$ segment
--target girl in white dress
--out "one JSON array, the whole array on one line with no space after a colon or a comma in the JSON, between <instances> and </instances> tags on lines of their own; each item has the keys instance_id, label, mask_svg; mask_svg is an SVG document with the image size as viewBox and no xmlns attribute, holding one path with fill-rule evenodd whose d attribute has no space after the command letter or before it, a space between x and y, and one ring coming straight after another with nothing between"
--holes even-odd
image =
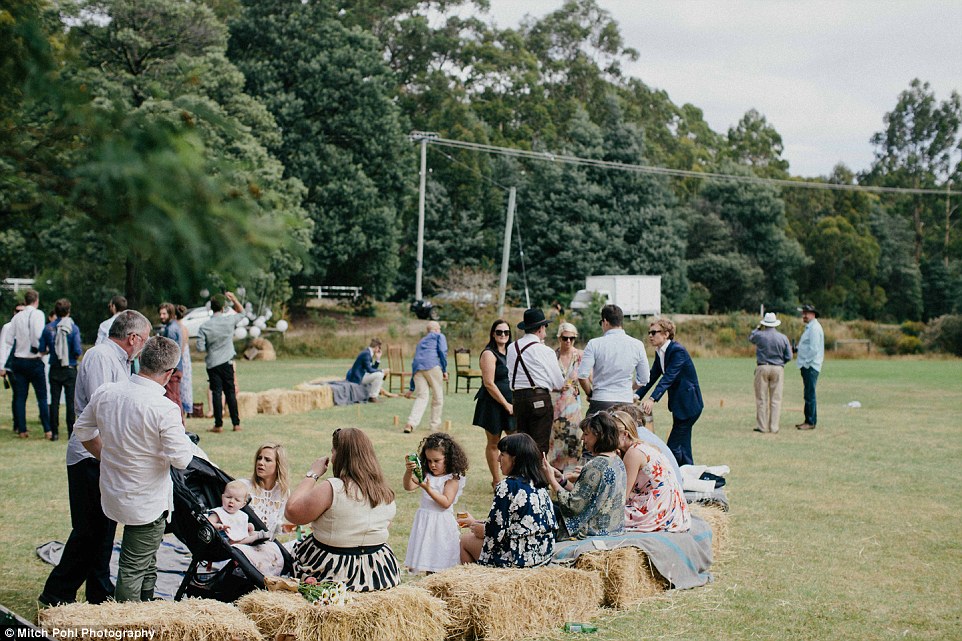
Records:
<instances>
[{"instance_id":1,"label":"girl in white dress","mask_svg":"<svg viewBox=\"0 0 962 641\"><path fill-rule=\"evenodd\" d=\"M413 572L433 573L455 566L460 560L459 530L452 508L462 493L466 483L465 474L468 468L467 456L462 448L449 434L437 432L425 438L420 444L419 455L421 469L425 472L423 481L419 482L413 473L418 464L413 461L407 461L403 481L404 488L408 491L423 489L420 505L414 517L404 564Z\"/></svg>"}]
</instances>

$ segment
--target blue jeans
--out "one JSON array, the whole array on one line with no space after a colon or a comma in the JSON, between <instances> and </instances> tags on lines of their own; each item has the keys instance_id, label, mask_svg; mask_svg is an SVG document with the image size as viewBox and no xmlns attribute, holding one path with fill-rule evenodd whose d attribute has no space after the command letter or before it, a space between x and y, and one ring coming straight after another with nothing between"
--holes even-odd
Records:
<instances>
[{"instance_id":1,"label":"blue jeans","mask_svg":"<svg viewBox=\"0 0 962 641\"><path fill-rule=\"evenodd\" d=\"M33 386L38 405L40 421L44 432L51 432L48 402L47 401L47 384L44 364L41 359L19 358L12 359L12 370L15 374L13 385L14 398L13 417L14 428L19 433L27 432L26 421L26 403L29 387Z\"/></svg>"},{"instance_id":2,"label":"blue jeans","mask_svg":"<svg viewBox=\"0 0 962 641\"><path fill-rule=\"evenodd\" d=\"M812 426L816 426L817 416L816 387L819 371L809 367L804 367L800 369L802 378L804 391L804 412L805 422Z\"/></svg>"}]
</instances>

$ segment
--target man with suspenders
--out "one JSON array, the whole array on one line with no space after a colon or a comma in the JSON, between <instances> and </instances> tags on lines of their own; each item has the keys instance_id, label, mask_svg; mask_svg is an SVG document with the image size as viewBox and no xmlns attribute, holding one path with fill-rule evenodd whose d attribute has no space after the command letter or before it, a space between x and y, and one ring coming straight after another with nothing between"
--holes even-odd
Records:
<instances>
[{"instance_id":1,"label":"man with suspenders","mask_svg":"<svg viewBox=\"0 0 962 641\"><path fill-rule=\"evenodd\" d=\"M543 344L546 334L546 327L549 323L541 309L534 308L525 310L523 322L517 327L526 332L524 336L507 347L507 364L513 395L514 414L518 432L530 434L544 454L549 449L553 416L553 407L550 391L563 388L564 380L555 351Z\"/></svg>"}]
</instances>

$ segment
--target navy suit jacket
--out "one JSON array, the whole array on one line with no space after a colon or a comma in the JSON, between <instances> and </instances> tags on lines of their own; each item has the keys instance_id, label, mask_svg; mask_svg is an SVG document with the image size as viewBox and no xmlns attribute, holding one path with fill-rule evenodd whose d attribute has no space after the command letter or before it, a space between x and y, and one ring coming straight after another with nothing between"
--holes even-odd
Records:
<instances>
[{"instance_id":1,"label":"navy suit jacket","mask_svg":"<svg viewBox=\"0 0 962 641\"><path fill-rule=\"evenodd\" d=\"M652 394L652 399L657 402L667 391L668 395L668 407L675 418L683 420L696 416L702 412L704 405L694 364L686 349L673 339L667 349L665 356L665 366L663 371L657 352L649 381L645 386L635 392L641 399L656 382L658 382Z\"/></svg>"},{"instance_id":2,"label":"navy suit jacket","mask_svg":"<svg viewBox=\"0 0 962 641\"><path fill-rule=\"evenodd\" d=\"M372 354L369 348L365 348L358 356L346 376L346 380L360 385L364 376L369 373L379 371L379 362L374 362Z\"/></svg>"}]
</instances>

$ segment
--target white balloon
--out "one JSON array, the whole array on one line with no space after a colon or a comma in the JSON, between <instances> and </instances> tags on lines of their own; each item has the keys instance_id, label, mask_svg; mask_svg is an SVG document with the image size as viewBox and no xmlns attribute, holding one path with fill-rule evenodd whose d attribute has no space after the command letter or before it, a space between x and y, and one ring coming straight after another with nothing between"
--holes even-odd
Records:
<instances>
[{"instance_id":1,"label":"white balloon","mask_svg":"<svg viewBox=\"0 0 962 641\"><path fill-rule=\"evenodd\" d=\"M248 334L248 330L243 327L237 327L234 332L234 338L237 340L242 340L246 338Z\"/></svg>"},{"instance_id":2,"label":"white balloon","mask_svg":"<svg viewBox=\"0 0 962 641\"><path fill-rule=\"evenodd\" d=\"M246 294L246 288L244 287L237 287L235 292L238 297L243 298Z\"/></svg>"},{"instance_id":3,"label":"white balloon","mask_svg":"<svg viewBox=\"0 0 962 641\"><path fill-rule=\"evenodd\" d=\"M250 311L246 313L247 318L251 321L255 320L257 318L256 314L252 311Z\"/></svg>"},{"instance_id":4,"label":"white balloon","mask_svg":"<svg viewBox=\"0 0 962 641\"><path fill-rule=\"evenodd\" d=\"M282 319L283 320L279 320L276 324L276 329L281 332L286 332L289 326L287 321Z\"/></svg>"},{"instance_id":5,"label":"white balloon","mask_svg":"<svg viewBox=\"0 0 962 641\"><path fill-rule=\"evenodd\" d=\"M268 309L265 310L264 315L265 320L269 320L272 316L273 314L272 310L268 308Z\"/></svg>"},{"instance_id":6,"label":"white balloon","mask_svg":"<svg viewBox=\"0 0 962 641\"><path fill-rule=\"evenodd\" d=\"M250 323L250 319L246 317L243 317L238 323L238 327L247 327Z\"/></svg>"},{"instance_id":7,"label":"white balloon","mask_svg":"<svg viewBox=\"0 0 962 641\"><path fill-rule=\"evenodd\" d=\"M248 302L246 302L244 306L244 308L245 312L249 314L253 312L253 307L252 303Z\"/></svg>"},{"instance_id":8,"label":"white balloon","mask_svg":"<svg viewBox=\"0 0 962 641\"><path fill-rule=\"evenodd\" d=\"M199 295L203 298L207 298L210 296L210 292L207 288L200 290Z\"/></svg>"},{"instance_id":9,"label":"white balloon","mask_svg":"<svg viewBox=\"0 0 962 641\"><path fill-rule=\"evenodd\" d=\"M261 316L254 320L253 325L258 328L262 329L266 328L266 322L265 317Z\"/></svg>"},{"instance_id":10,"label":"white balloon","mask_svg":"<svg viewBox=\"0 0 962 641\"><path fill-rule=\"evenodd\" d=\"M253 338L257 338L261 333L261 328L256 325L251 327L250 326L249 333L250 337Z\"/></svg>"}]
</instances>

